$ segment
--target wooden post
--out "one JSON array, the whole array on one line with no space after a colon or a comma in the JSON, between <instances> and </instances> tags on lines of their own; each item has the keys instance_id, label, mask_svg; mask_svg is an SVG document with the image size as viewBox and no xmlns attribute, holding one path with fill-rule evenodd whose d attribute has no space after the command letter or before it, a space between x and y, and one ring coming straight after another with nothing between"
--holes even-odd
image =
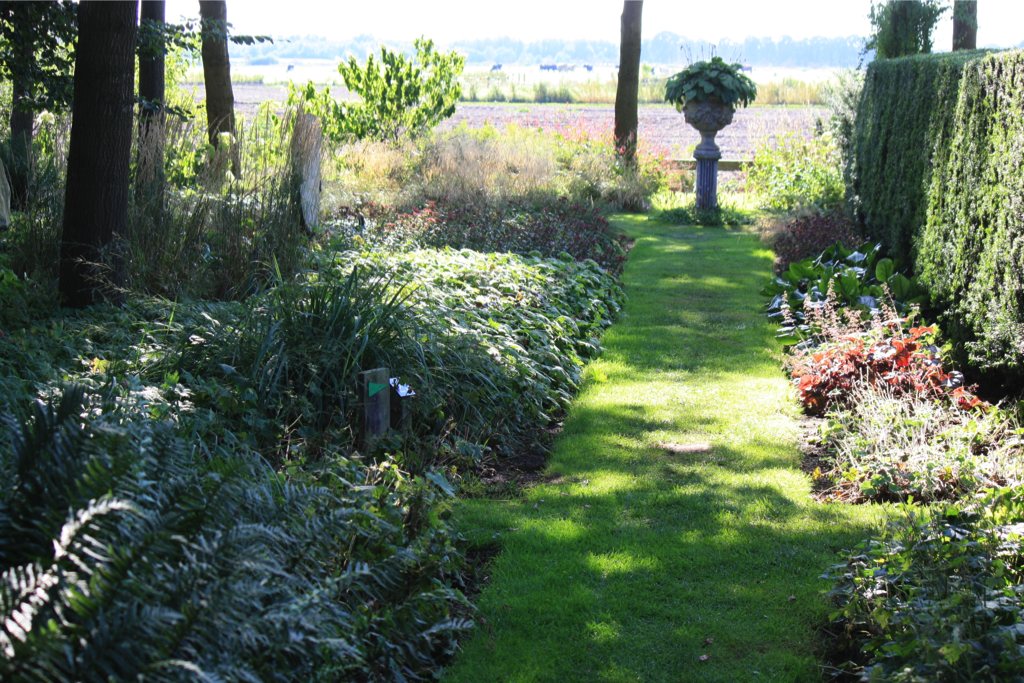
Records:
<instances>
[{"instance_id":1,"label":"wooden post","mask_svg":"<svg viewBox=\"0 0 1024 683\"><path fill-rule=\"evenodd\" d=\"M9 227L11 219L11 189L7 179L7 173L1 160L0 163L0 231L5 230Z\"/></svg>"},{"instance_id":2,"label":"wooden post","mask_svg":"<svg viewBox=\"0 0 1024 683\"><path fill-rule=\"evenodd\" d=\"M320 121L313 115L299 112L295 121L291 149L293 172L296 176L297 189L303 227L310 233L319 226L320 198L321 194L321 164L323 136Z\"/></svg>"},{"instance_id":3,"label":"wooden post","mask_svg":"<svg viewBox=\"0 0 1024 683\"><path fill-rule=\"evenodd\" d=\"M389 385L389 372L387 368L378 368L359 373L358 387L362 411L360 438L361 449L366 450L372 445L374 440L378 438L386 432L390 426L391 389Z\"/></svg>"}]
</instances>

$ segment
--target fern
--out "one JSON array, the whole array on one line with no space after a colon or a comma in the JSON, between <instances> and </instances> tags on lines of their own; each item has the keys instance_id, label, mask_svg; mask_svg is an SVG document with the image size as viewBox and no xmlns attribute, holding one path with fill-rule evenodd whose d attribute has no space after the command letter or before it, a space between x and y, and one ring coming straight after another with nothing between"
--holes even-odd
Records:
<instances>
[{"instance_id":1,"label":"fern","mask_svg":"<svg viewBox=\"0 0 1024 683\"><path fill-rule=\"evenodd\" d=\"M408 500L431 506L431 491L403 478L367 488L361 467L338 457L323 465L323 483L286 481L255 453L219 449L202 458L175 435L171 425L152 421L138 405L91 400L80 388L69 388L54 404L37 403L24 422L5 417L10 447L0 453L0 467L18 474L4 482L0 498L3 555L0 564L0 678L11 681L121 679L238 681L309 680L325 675L372 680L416 680L430 675L439 653L452 651L455 637L471 625L451 615L465 599L438 582L451 569L437 549L452 550L447 530L431 526L409 527L402 514Z\"/></svg>"}]
</instances>

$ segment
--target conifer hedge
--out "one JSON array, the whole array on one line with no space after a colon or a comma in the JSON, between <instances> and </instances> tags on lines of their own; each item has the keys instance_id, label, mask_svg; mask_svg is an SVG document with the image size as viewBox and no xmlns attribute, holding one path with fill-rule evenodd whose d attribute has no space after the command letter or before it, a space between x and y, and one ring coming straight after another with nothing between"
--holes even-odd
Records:
<instances>
[{"instance_id":1,"label":"conifer hedge","mask_svg":"<svg viewBox=\"0 0 1024 683\"><path fill-rule=\"evenodd\" d=\"M977 370L1016 384L1024 383L1024 51L995 53L969 52L878 60L869 67L858 111L852 148L854 171L850 192L858 214L869 235L886 243L894 255L911 263L930 290L948 337L953 341L959 356Z\"/></svg>"}]
</instances>

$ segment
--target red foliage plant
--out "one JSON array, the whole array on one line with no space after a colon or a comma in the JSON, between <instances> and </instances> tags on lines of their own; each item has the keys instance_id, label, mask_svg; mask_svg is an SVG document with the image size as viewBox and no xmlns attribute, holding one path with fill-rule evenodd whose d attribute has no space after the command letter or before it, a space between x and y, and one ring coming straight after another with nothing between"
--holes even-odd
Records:
<instances>
[{"instance_id":1,"label":"red foliage plant","mask_svg":"<svg viewBox=\"0 0 1024 683\"><path fill-rule=\"evenodd\" d=\"M850 219L838 211L824 212L809 212L772 219L762 227L763 234L776 255L775 272L782 272L792 263L803 259L816 257L823 251L834 244L857 245L863 242L864 238L856 224Z\"/></svg>"},{"instance_id":2,"label":"red foliage plant","mask_svg":"<svg viewBox=\"0 0 1024 683\"><path fill-rule=\"evenodd\" d=\"M531 201L522 200L499 205L459 206L437 201L428 201L419 208L407 213L376 205L366 207L372 231L391 238L414 239L424 246L439 247L468 248L477 250L522 253L538 252L544 256L557 256L563 252L578 260L592 259L612 273L621 272L627 251L624 238L613 229L597 207L556 198L538 199Z\"/></svg>"},{"instance_id":3,"label":"red foliage plant","mask_svg":"<svg viewBox=\"0 0 1024 683\"><path fill-rule=\"evenodd\" d=\"M856 383L883 385L894 395L916 394L951 401L963 410L984 409L989 406L964 386L960 372L945 370L937 348L931 341L935 333L935 327L914 327L904 332L900 323L877 323L868 331L846 334L826 342L817 347L796 352L789 360L789 368L801 405L809 415L823 415L828 409L846 404Z\"/></svg>"}]
</instances>

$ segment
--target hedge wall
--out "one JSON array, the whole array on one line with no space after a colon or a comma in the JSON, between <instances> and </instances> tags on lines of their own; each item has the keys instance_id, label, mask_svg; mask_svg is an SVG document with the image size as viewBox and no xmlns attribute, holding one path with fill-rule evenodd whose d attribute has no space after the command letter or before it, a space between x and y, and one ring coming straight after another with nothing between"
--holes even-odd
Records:
<instances>
[{"instance_id":1,"label":"hedge wall","mask_svg":"<svg viewBox=\"0 0 1024 683\"><path fill-rule=\"evenodd\" d=\"M1024 386L1024 51L996 53L960 53L875 61L869 68L858 112L854 143L853 202L869 234L885 242L896 256L908 259L930 289L945 329L962 359L976 370Z\"/></svg>"}]
</instances>

